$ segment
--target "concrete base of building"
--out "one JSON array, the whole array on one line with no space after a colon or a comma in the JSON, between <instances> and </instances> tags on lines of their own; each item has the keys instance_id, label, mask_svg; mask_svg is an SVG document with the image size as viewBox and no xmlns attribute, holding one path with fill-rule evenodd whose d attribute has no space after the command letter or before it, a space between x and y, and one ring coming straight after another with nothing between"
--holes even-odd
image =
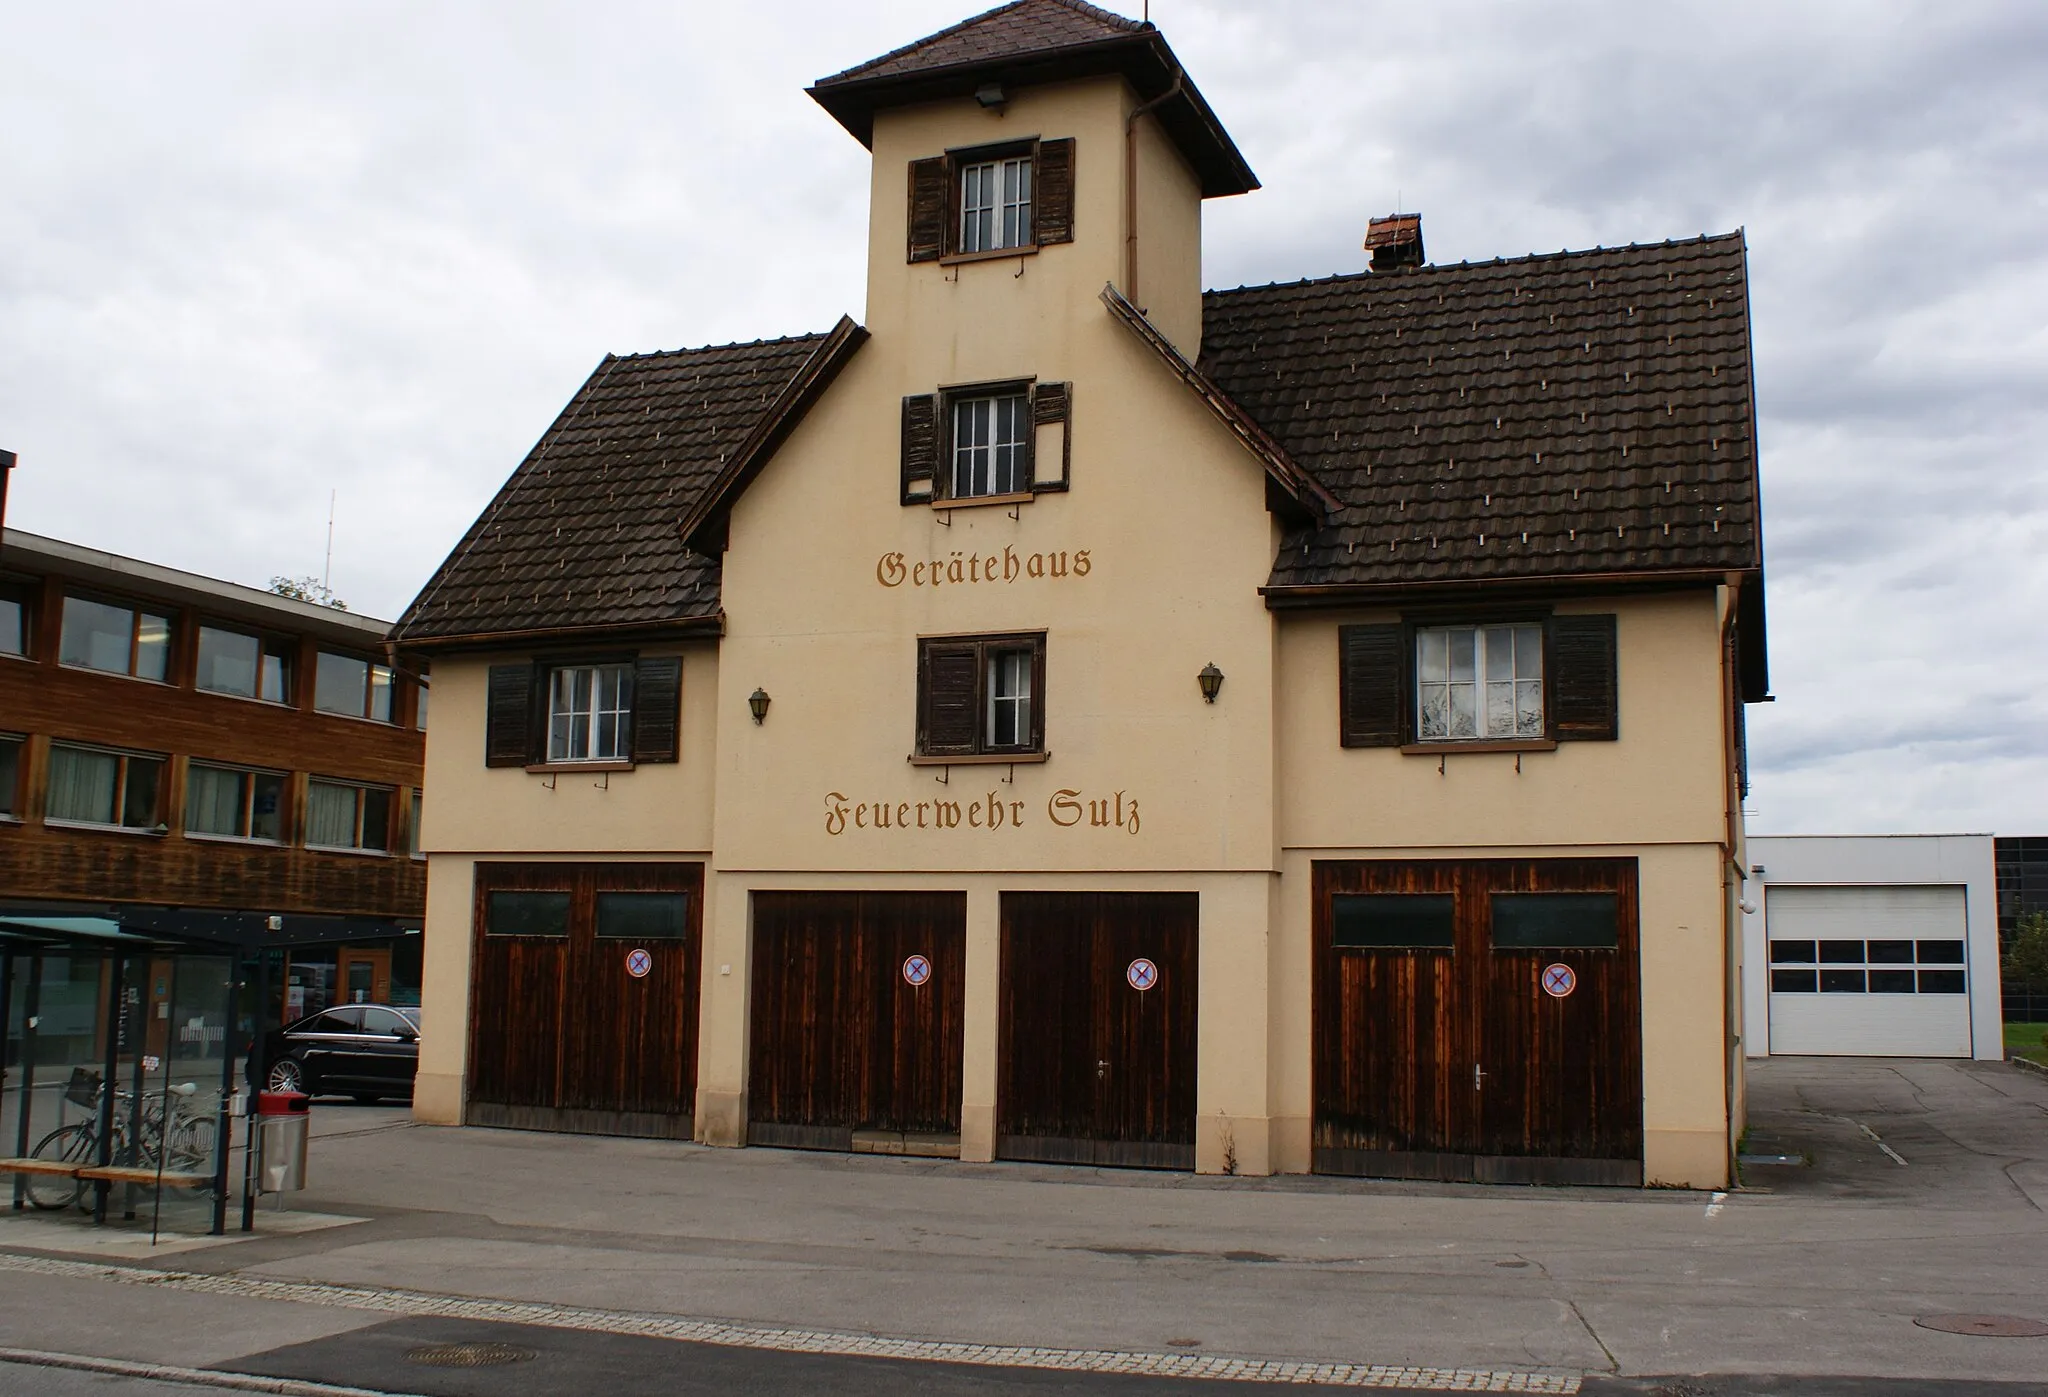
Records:
<instances>
[{"instance_id":1,"label":"concrete base of building","mask_svg":"<svg viewBox=\"0 0 2048 1397\"><path fill-rule=\"evenodd\" d=\"M1275 1172L1271 1144L1271 1120L1263 1117L1236 1117L1216 1115L1198 1117L1196 1136L1196 1172L1202 1174L1265 1176Z\"/></svg>"},{"instance_id":2,"label":"concrete base of building","mask_svg":"<svg viewBox=\"0 0 2048 1397\"><path fill-rule=\"evenodd\" d=\"M1645 1132L1644 1181L1647 1186L1719 1189L1726 1188L1730 1180L1730 1151L1726 1133L1720 1129L1684 1130L1652 1129Z\"/></svg>"},{"instance_id":3,"label":"concrete base of building","mask_svg":"<svg viewBox=\"0 0 2048 1397\"><path fill-rule=\"evenodd\" d=\"M422 1124L455 1126L463 1123L464 1092L462 1076L455 1074L430 1073L422 1071L415 1078L412 1111L415 1121Z\"/></svg>"},{"instance_id":4,"label":"concrete base of building","mask_svg":"<svg viewBox=\"0 0 2048 1397\"><path fill-rule=\"evenodd\" d=\"M695 1118L697 1143L721 1147L740 1147L746 1143L746 1102L743 1094L700 1088L697 1094Z\"/></svg>"}]
</instances>

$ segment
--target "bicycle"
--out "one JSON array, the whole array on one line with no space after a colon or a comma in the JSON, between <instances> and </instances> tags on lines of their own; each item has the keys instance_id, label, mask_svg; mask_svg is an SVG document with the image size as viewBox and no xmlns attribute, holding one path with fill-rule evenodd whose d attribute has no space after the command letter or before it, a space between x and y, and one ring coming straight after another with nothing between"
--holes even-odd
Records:
<instances>
[{"instance_id":1,"label":"bicycle","mask_svg":"<svg viewBox=\"0 0 2048 1397\"><path fill-rule=\"evenodd\" d=\"M134 1123L134 1093L120 1088L114 1092L109 1157L113 1163L153 1168L160 1162L165 1173L211 1175L216 1127L211 1117L192 1113L188 1104L198 1088L190 1082L170 1086L167 1095L145 1095L140 1114L140 1148L134 1148L128 1135ZM32 1158L82 1169L99 1164L100 1116L107 1089L99 1074L78 1068L65 1092L65 1100L90 1110L86 1119L52 1129L31 1151ZM55 1211L82 1204L87 1181L73 1175L40 1173L23 1176L26 1199L38 1210Z\"/></svg>"}]
</instances>

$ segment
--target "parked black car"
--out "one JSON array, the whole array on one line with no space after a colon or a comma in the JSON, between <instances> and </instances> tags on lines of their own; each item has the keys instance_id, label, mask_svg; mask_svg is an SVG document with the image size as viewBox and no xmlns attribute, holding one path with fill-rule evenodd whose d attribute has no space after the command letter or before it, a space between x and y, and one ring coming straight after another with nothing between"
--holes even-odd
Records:
<instances>
[{"instance_id":1,"label":"parked black car","mask_svg":"<svg viewBox=\"0 0 2048 1397\"><path fill-rule=\"evenodd\" d=\"M300 1091L309 1095L338 1094L369 1102L386 1097L410 1097L418 1062L418 1010L367 1004L340 1005L305 1017L270 1035L267 1044L267 1088L273 1091Z\"/></svg>"}]
</instances>

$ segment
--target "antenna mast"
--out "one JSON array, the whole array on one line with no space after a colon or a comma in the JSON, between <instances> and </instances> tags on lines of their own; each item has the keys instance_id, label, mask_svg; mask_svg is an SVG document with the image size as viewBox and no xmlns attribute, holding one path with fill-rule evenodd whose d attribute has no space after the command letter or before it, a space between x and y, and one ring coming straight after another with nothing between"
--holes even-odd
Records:
<instances>
[{"instance_id":1,"label":"antenna mast","mask_svg":"<svg viewBox=\"0 0 2048 1397\"><path fill-rule=\"evenodd\" d=\"M336 491L331 489L330 494L330 509L327 530L326 553L322 581L322 591L331 597L331 573L333 549Z\"/></svg>"}]
</instances>

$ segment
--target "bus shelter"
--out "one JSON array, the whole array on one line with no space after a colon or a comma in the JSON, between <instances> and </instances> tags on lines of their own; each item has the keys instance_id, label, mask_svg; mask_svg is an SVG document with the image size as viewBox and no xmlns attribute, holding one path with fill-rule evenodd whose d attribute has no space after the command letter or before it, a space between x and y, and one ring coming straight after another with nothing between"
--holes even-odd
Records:
<instances>
[{"instance_id":1,"label":"bus shelter","mask_svg":"<svg viewBox=\"0 0 2048 1397\"><path fill-rule=\"evenodd\" d=\"M225 1233L230 1200L239 1187L244 1231L252 1226L255 1193L250 1159L233 1169L234 1118L246 1102L245 1085L264 1078L266 1041L282 1013L270 989L296 949L403 933L396 924L358 919L0 901L0 1156L0 1187L16 1212L90 1213L95 1222L148 1218L153 1231Z\"/></svg>"}]
</instances>

